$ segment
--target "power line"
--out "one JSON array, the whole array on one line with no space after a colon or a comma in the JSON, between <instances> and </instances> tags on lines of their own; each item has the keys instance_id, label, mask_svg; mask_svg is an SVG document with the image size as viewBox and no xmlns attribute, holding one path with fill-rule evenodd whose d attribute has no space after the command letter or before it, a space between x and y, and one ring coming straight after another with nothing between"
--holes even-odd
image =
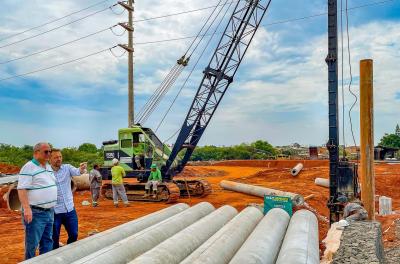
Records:
<instances>
[{"instance_id":1,"label":"power line","mask_svg":"<svg viewBox=\"0 0 400 264\"><path fill-rule=\"evenodd\" d=\"M82 37L54 46L49 48L26 55L12 59L6 61L0 62L0 65L5 64L23 59L36 55L43 53L62 47L81 40L101 33L107 31L119 25L114 25L114 26L106 28Z\"/></svg>"},{"instance_id":2,"label":"power line","mask_svg":"<svg viewBox=\"0 0 400 264\"><path fill-rule=\"evenodd\" d=\"M109 49L107 49L106 49L99 52L96 52L83 57L78 58L73 60L62 63L45 68L13 76L2 79L0 79L0 82L3 81L23 76L50 69L54 68L77 61L81 60L88 57L104 52ZM269 26L278 24L282 24L291 22L305 19L310 18L326 15L327 14L326 12L322 14L316 14L308 16L290 19L281 21L274 22L267 24L261 26ZM154 41L149 41L140 43L136 43L136 45L141 45L173 41L194 38L197 36L190 36L188 37L183 37L179 38L169 39ZM383 1L379 1L357 6L351 8L347 8L347 11L358 9L375 5L383 4L386 3L395 1L397 0L387 0ZM205 34L205 36L208 36L213 34ZM112 47L111 49L115 48L116 46ZM216 33L219 34L223 34L221 33Z\"/></svg>"},{"instance_id":3,"label":"power line","mask_svg":"<svg viewBox=\"0 0 400 264\"><path fill-rule=\"evenodd\" d=\"M228 3L224 4L221 4L205 7L181 12L168 14L154 17L147 18L136 20L133 21L135 22L141 22L146 21L159 19L173 16L185 14L201 11L217 7L223 5L230 4ZM231 3L236 2L241 0L234 0L236 1L232 1Z\"/></svg>"},{"instance_id":4,"label":"power line","mask_svg":"<svg viewBox=\"0 0 400 264\"><path fill-rule=\"evenodd\" d=\"M300 17L277 21L261 25L261 26L266 27L275 25L282 24L303 20L309 19L317 17L324 16L328 14L327 12L323 12L325 13L320 13L307 16ZM135 45L140 45L155 44L164 42L168 42L182 40L196 38L197 36L193 36L180 37L167 39L150 41L142 42L135 43ZM398 1L396 0L386 0L384 1L374 2L362 5L351 7L353 8L348 8L348 11L354 10L362 8L369 7L375 5L384 4L388 2ZM205 34L203 35L199 35L202 36L209 36L213 34ZM220 32L216 34L223 34L223 32Z\"/></svg>"},{"instance_id":5,"label":"power line","mask_svg":"<svg viewBox=\"0 0 400 264\"><path fill-rule=\"evenodd\" d=\"M81 12L87 10L91 8L102 4L109 1L110 0L103 0L105 1L101 1L82 9L75 11L64 16L53 20L51 20L42 24L25 30L18 33L13 34L1 39L0 40L1 41L17 36L32 30L40 28L53 23L59 21L63 19Z\"/></svg>"},{"instance_id":6,"label":"power line","mask_svg":"<svg viewBox=\"0 0 400 264\"><path fill-rule=\"evenodd\" d=\"M13 42L7 44L2 46L0 46L0 49L7 47L23 42L27 40L32 39L45 34L56 30L62 28L66 26L77 22L83 20L87 18L95 15L99 13L103 12L112 7L117 5L119 4L115 4L113 5L95 12L89 14L85 16L80 18L61 25L45 31L29 37Z\"/></svg>"},{"instance_id":7,"label":"power line","mask_svg":"<svg viewBox=\"0 0 400 264\"><path fill-rule=\"evenodd\" d=\"M44 71L61 66L68 64L85 59L86 58L102 53L106 51L110 51L117 46L113 46L113 47L101 50L90 54L61 63L47 67L24 73L16 75L11 76L6 78L0 79L0 82L12 79L17 78L28 75Z\"/></svg>"},{"instance_id":8,"label":"power line","mask_svg":"<svg viewBox=\"0 0 400 264\"><path fill-rule=\"evenodd\" d=\"M0 42L5 40L22 34L45 26L61 20L68 17L104 3L110 0L106 0L94 4L85 8L71 13L59 18L55 19L34 27L28 29L15 34L13 34L0 40ZM6 47L28 40L36 37L53 31L68 25L82 20L86 18L109 9L114 13L118 15L123 13L115 13L112 8L119 4L114 4L104 9L88 15L76 20L72 21L71 22L49 30L30 37L1 46L0 45L0 49ZM213 8L220 6L220 5L215 5L196 9L185 11L164 15L136 20L132 22L141 22L169 17L191 13L205 10ZM236 0L237 2L241 0Z\"/></svg>"}]
</instances>

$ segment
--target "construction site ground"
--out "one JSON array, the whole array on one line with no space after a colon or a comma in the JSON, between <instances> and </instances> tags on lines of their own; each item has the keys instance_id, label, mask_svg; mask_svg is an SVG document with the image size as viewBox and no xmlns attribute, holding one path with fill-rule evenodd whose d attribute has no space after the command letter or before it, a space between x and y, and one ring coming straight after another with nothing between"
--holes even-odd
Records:
<instances>
[{"instance_id":1,"label":"construction site ground","mask_svg":"<svg viewBox=\"0 0 400 264\"><path fill-rule=\"evenodd\" d=\"M328 178L328 161L322 160L310 161L301 161L304 165L302 172L296 177L291 176L289 169L296 165L300 161L286 160L277 161L229 161L210 164L204 163L199 166L188 166L180 177L199 177L207 179L213 186L213 194L203 198L183 198L178 201L192 205L206 200L217 207L227 204L231 205L240 210L252 203L262 203L262 198L224 190L219 187L220 180L229 180L268 187L296 193L306 196L313 195L306 203L304 207L311 210L317 215L319 222L320 242L325 236L328 229L328 208L326 207L328 194L328 188L316 186L314 182L315 177ZM93 233L102 231L169 206L164 203L132 202L130 207L114 208L112 201L104 198L100 198L100 206L96 208L81 205L84 200L90 201L90 191L79 191L74 194L76 208L79 220L79 239L84 238ZM375 167L376 183L376 194L391 197L393 201L393 215L383 217L377 216L377 220L381 221L385 248L390 249L399 245L399 241L396 237L395 220L400 218L400 193L397 188L400 184L400 164L376 163ZM20 213L0 208L0 243L3 247L0 251L0 263L15 263L23 260L24 234ZM0 163L0 172L9 173L16 171L8 171ZM66 233L62 229L61 241L66 242ZM322 251L324 245L320 243Z\"/></svg>"}]
</instances>

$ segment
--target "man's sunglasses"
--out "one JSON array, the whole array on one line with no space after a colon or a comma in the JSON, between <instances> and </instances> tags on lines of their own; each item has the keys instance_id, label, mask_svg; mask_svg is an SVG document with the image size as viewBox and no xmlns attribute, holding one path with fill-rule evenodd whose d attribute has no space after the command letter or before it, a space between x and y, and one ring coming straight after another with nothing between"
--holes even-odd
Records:
<instances>
[{"instance_id":1,"label":"man's sunglasses","mask_svg":"<svg viewBox=\"0 0 400 264\"><path fill-rule=\"evenodd\" d=\"M49 154L53 151L49 150L46 150L42 152L45 154Z\"/></svg>"}]
</instances>

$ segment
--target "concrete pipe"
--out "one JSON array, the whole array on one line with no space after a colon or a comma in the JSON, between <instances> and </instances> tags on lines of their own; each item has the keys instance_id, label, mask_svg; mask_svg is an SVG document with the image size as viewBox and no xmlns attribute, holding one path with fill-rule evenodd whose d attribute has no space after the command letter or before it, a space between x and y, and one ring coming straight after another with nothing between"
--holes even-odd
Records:
<instances>
[{"instance_id":1,"label":"concrete pipe","mask_svg":"<svg viewBox=\"0 0 400 264\"><path fill-rule=\"evenodd\" d=\"M188 204L181 203L161 210L107 230L86 238L64 246L57 249L36 257L24 262L25 263L44 263L48 264L65 263L71 263L78 260L99 250L113 244L134 234L173 216L189 208Z\"/></svg>"},{"instance_id":2,"label":"concrete pipe","mask_svg":"<svg viewBox=\"0 0 400 264\"><path fill-rule=\"evenodd\" d=\"M304 203L304 199L301 195L289 192L286 192L278 190L262 187L251 185L245 184L229 181L224 180L220 182L220 186L225 189L233 191L241 192L243 193L261 197L264 197L264 195L271 195L286 196L291 198L293 206L296 206L301 205Z\"/></svg>"},{"instance_id":3,"label":"concrete pipe","mask_svg":"<svg viewBox=\"0 0 400 264\"><path fill-rule=\"evenodd\" d=\"M17 188L17 184L12 184L10 185L3 185L1 189L0 190L0 199L2 200L0 203L0 207L4 208L8 208L10 210L16 211L21 210L21 203L19 199Z\"/></svg>"},{"instance_id":4,"label":"concrete pipe","mask_svg":"<svg viewBox=\"0 0 400 264\"><path fill-rule=\"evenodd\" d=\"M89 174L83 174L80 176L76 176L72 177L72 181L73 181L75 185L74 187L76 186L75 190L79 191L80 190L88 190L90 189ZM71 188L73 187L71 182Z\"/></svg>"},{"instance_id":5,"label":"concrete pipe","mask_svg":"<svg viewBox=\"0 0 400 264\"><path fill-rule=\"evenodd\" d=\"M263 214L257 209L253 207L247 207L240 213L198 248L194 252L181 262L181 264L221 264L228 263L239 249L256 226L263 217Z\"/></svg>"},{"instance_id":6,"label":"concrete pipe","mask_svg":"<svg viewBox=\"0 0 400 264\"><path fill-rule=\"evenodd\" d=\"M329 179L320 178L316 178L315 180L315 184L319 186L330 188L328 187L330 186Z\"/></svg>"},{"instance_id":7,"label":"concrete pipe","mask_svg":"<svg viewBox=\"0 0 400 264\"><path fill-rule=\"evenodd\" d=\"M276 264L285 264L289 263L294 264L319 264L319 251L318 224L317 217L312 212L303 209L298 211L293 215L288 227Z\"/></svg>"},{"instance_id":8,"label":"concrete pipe","mask_svg":"<svg viewBox=\"0 0 400 264\"><path fill-rule=\"evenodd\" d=\"M179 263L188 256L202 244L219 230L237 214L237 210L231 206L226 205L218 209L170 238L161 243L151 250L143 254L129 263L130 264L138 264L142 263L145 264L149 263L156 264L161 264L166 263L170 264Z\"/></svg>"},{"instance_id":9,"label":"concrete pipe","mask_svg":"<svg viewBox=\"0 0 400 264\"><path fill-rule=\"evenodd\" d=\"M290 219L290 217L287 212L281 209L275 208L267 213L254 230L233 258L229 263L234 264L250 263L255 264L274 264L276 260L288 226Z\"/></svg>"},{"instance_id":10,"label":"concrete pipe","mask_svg":"<svg viewBox=\"0 0 400 264\"><path fill-rule=\"evenodd\" d=\"M19 175L9 175L1 177L0 178L0 186L2 185L14 183L18 181L18 179Z\"/></svg>"},{"instance_id":11,"label":"concrete pipe","mask_svg":"<svg viewBox=\"0 0 400 264\"><path fill-rule=\"evenodd\" d=\"M71 190L73 194L77 189L77 186L75 182L73 181L75 180L71 180Z\"/></svg>"},{"instance_id":12,"label":"concrete pipe","mask_svg":"<svg viewBox=\"0 0 400 264\"><path fill-rule=\"evenodd\" d=\"M291 169L291 175L293 176L297 176L303 168L303 164L302 163L298 163L295 167Z\"/></svg>"},{"instance_id":13,"label":"concrete pipe","mask_svg":"<svg viewBox=\"0 0 400 264\"><path fill-rule=\"evenodd\" d=\"M107 264L111 263L116 264L120 263L126 264L138 256L155 247L159 244L212 212L214 208L210 203L202 202L184 211L161 222L124 239L91 254L73 263L78 263Z\"/></svg>"}]
</instances>

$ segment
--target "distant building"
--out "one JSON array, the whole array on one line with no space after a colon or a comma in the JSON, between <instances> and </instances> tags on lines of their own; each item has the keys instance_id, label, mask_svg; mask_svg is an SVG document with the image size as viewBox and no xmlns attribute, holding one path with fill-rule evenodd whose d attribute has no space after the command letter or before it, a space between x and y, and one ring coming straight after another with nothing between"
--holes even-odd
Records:
<instances>
[{"instance_id":1,"label":"distant building","mask_svg":"<svg viewBox=\"0 0 400 264\"><path fill-rule=\"evenodd\" d=\"M396 126L395 134L398 136L400 136L400 128L398 124Z\"/></svg>"}]
</instances>

